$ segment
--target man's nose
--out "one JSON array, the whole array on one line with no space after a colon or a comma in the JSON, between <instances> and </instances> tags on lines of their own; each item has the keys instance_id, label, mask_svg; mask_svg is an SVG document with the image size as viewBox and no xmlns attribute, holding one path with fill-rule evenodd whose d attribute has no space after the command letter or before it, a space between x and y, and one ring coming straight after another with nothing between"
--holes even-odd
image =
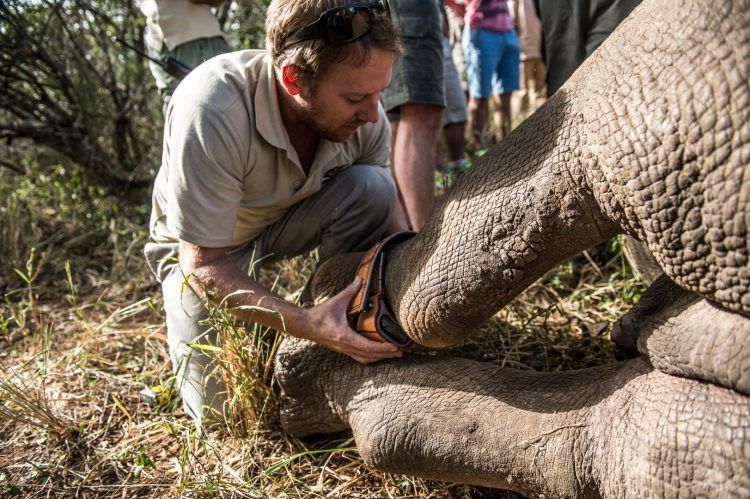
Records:
<instances>
[{"instance_id":1,"label":"man's nose","mask_svg":"<svg viewBox=\"0 0 750 499\"><path fill-rule=\"evenodd\" d=\"M372 123L376 123L379 118L379 95L375 94L367 98L363 108L358 114L358 118L364 121Z\"/></svg>"}]
</instances>

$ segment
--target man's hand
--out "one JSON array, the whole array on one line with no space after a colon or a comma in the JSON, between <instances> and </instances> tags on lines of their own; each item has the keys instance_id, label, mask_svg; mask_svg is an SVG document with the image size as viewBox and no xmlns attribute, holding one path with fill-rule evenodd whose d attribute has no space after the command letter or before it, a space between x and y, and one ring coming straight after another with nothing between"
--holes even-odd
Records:
<instances>
[{"instance_id":1,"label":"man's hand","mask_svg":"<svg viewBox=\"0 0 750 499\"><path fill-rule=\"evenodd\" d=\"M352 330L349 325L346 318L346 310L349 303L362 285L362 279L358 277L355 281L337 295L322 304L306 310L308 320L304 331L295 331L294 335L314 341L332 350L349 356L361 363L370 363L389 358L403 357L403 352L394 345L370 340Z\"/></svg>"}]
</instances>

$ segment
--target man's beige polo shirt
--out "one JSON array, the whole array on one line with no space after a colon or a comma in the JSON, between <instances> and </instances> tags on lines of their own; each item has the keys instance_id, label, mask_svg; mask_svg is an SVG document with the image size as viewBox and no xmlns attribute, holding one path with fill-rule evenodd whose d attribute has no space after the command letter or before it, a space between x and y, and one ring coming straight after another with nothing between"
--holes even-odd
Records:
<instances>
[{"instance_id":1,"label":"man's beige polo shirt","mask_svg":"<svg viewBox=\"0 0 750 499\"><path fill-rule=\"evenodd\" d=\"M325 179L340 168L353 164L389 165L390 128L382 106L378 122L365 124L345 142L337 143L322 139L308 176L304 172L281 120L273 68L270 57L259 51L246 50L217 56L198 67L179 85L170 103L165 124L162 165L155 182L150 229L151 242L171 246L180 239L205 247L237 246L250 242L283 216L290 207L320 190Z\"/></svg>"}]
</instances>

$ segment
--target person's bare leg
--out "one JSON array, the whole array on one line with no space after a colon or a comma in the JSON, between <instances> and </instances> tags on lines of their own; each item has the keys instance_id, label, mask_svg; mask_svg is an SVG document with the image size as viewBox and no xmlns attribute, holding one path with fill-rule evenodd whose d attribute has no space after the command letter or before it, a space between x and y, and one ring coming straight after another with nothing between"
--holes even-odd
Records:
<instances>
[{"instance_id":1,"label":"person's bare leg","mask_svg":"<svg viewBox=\"0 0 750 499\"><path fill-rule=\"evenodd\" d=\"M494 111L493 113L496 131L496 137L498 142L502 140L510 133L511 127L511 93L505 93L503 94L494 96Z\"/></svg>"},{"instance_id":2,"label":"person's bare leg","mask_svg":"<svg viewBox=\"0 0 750 499\"><path fill-rule=\"evenodd\" d=\"M388 225L386 229L385 235L390 235L400 232L407 231L411 229L404 205L403 196L398 182L396 182L397 188L397 201L392 212ZM398 134L399 124L399 120L393 120L388 123L390 123L392 135L391 138L391 172L395 181L397 178L394 166L395 164L394 158L395 154L396 138Z\"/></svg>"},{"instance_id":3,"label":"person's bare leg","mask_svg":"<svg viewBox=\"0 0 750 499\"><path fill-rule=\"evenodd\" d=\"M540 59L536 59L534 62L530 79L531 84L533 87L533 98L531 111L533 112L541 106L546 100L546 68L544 64Z\"/></svg>"},{"instance_id":4,"label":"person's bare leg","mask_svg":"<svg viewBox=\"0 0 750 499\"><path fill-rule=\"evenodd\" d=\"M437 138L444 107L432 105L410 103L400 106L400 121L397 128L393 150L393 172L411 227L415 230L420 230L431 213L434 203L434 164L432 151Z\"/></svg>"},{"instance_id":5,"label":"person's bare leg","mask_svg":"<svg viewBox=\"0 0 750 499\"><path fill-rule=\"evenodd\" d=\"M386 236L400 232L412 230L412 228L409 224L408 218L405 210L403 206L403 201L401 196L399 194L384 234Z\"/></svg>"},{"instance_id":6,"label":"person's bare leg","mask_svg":"<svg viewBox=\"0 0 750 499\"><path fill-rule=\"evenodd\" d=\"M464 158L465 132L466 122L460 122L458 123L450 123L443 128L443 137L446 145L449 158L450 161L456 161Z\"/></svg>"},{"instance_id":7,"label":"person's bare leg","mask_svg":"<svg viewBox=\"0 0 750 499\"><path fill-rule=\"evenodd\" d=\"M475 147L479 149L483 148L485 146L484 139L484 132L487 119L487 107L488 99L475 98L473 97L469 99L468 108L468 122L471 129Z\"/></svg>"},{"instance_id":8,"label":"person's bare leg","mask_svg":"<svg viewBox=\"0 0 750 499\"><path fill-rule=\"evenodd\" d=\"M520 88L516 91L512 93L511 105L513 113L510 119L516 120L521 116L527 116L534 110L533 105L534 100L532 76L533 64L533 59L528 59L520 62Z\"/></svg>"}]
</instances>

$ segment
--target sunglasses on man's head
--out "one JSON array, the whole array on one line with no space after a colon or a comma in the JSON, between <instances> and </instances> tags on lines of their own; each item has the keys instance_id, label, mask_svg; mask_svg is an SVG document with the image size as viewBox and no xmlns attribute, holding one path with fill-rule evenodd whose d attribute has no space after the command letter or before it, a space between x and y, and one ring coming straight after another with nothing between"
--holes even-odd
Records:
<instances>
[{"instance_id":1,"label":"sunglasses on man's head","mask_svg":"<svg viewBox=\"0 0 750 499\"><path fill-rule=\"evenodd\" d=\"M389 0L372 0L374 1L352 3L329 9L323 12L317 20L300 29L286 40L281 50L285 49L292 44L311 39L324 39L328 44L337 45L352 42L364 36L370 31L371 23L371 11L379 10L390 12Z\"/></svg>"}]
</instances>

